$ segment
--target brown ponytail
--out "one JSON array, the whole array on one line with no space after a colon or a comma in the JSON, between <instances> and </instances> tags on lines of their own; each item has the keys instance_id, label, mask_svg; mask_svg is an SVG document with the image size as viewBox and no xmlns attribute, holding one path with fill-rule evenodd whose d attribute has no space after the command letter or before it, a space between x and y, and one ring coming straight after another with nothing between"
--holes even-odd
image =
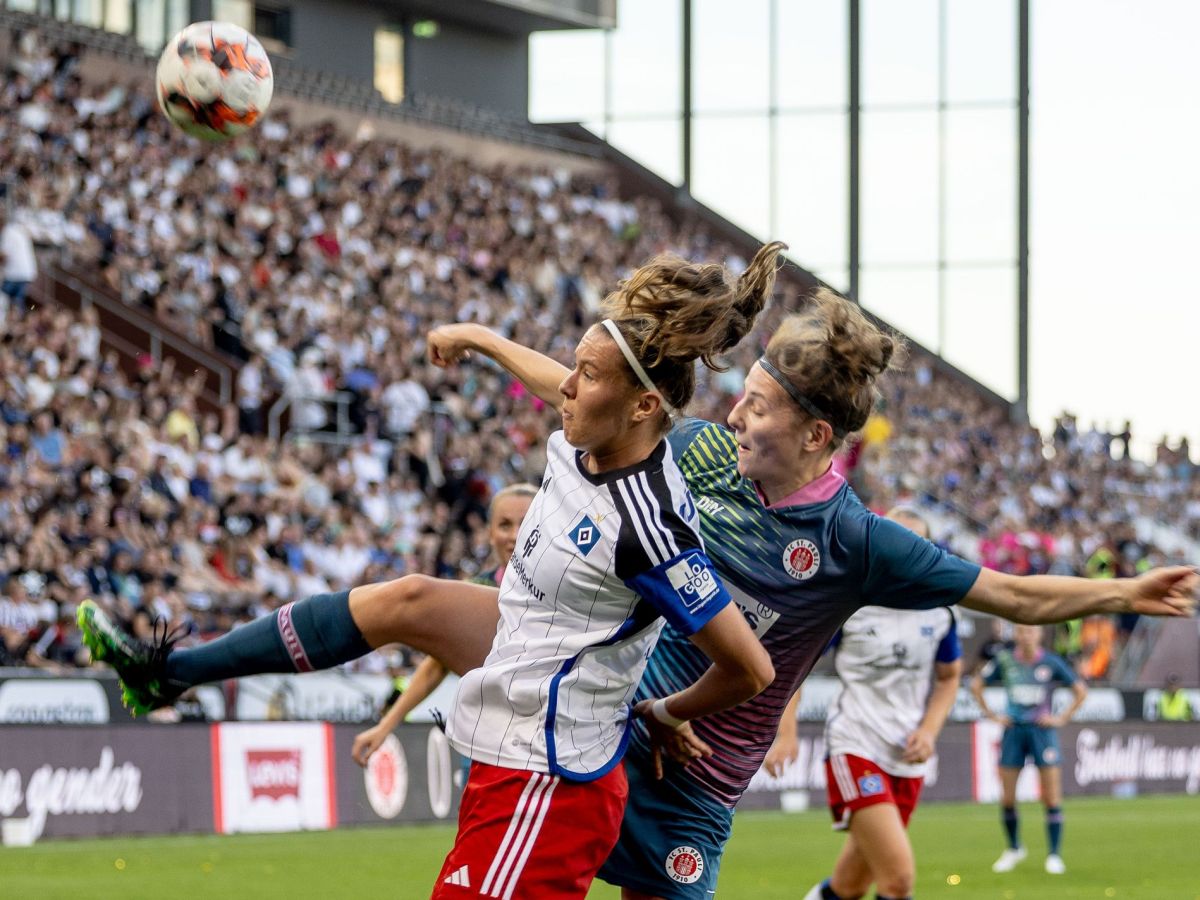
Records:
<instances>
[{"instance_id":1,"label":"brown ponytail","mask_svg":"<svg viewBox=\"0 0 1200 900\"><path fill-rule=\"evenodd\" d=\"M867 318L857 306L825 288L817 288L802 311L786 318L772 337L765 352L766 358L795 388L829 416L834 427L848 433L861 430L872 410L878 394L876 383L885 372L899 364L905 353L903 342L882 330Z\"/></svg>"},{"instance_id":2,"label":"brown ponytail","mask_svg":"<svg viewBox=\"0 0 1200 900\"><path fill-rule=\"evenodd\" d=\"M696 383L692 365L697 358L709 369L721 371L725 368L718 360L717 355L736 346L752 329L773 291L780 253L787 248L782 242L772 242L760 248L743 274L735 278L725 266L716 263L698 264L672 255L658 256L638 269L601 303L602 313L615 322L652 381L674 408L681 409L690 402Z\"/></svg>"}]
</instances>

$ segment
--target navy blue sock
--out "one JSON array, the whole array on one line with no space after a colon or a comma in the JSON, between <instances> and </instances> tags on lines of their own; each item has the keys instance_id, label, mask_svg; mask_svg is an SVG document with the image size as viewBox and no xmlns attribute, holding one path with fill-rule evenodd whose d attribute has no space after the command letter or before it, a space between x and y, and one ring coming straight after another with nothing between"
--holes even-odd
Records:
<instances>
[{"instance_id":1,"label":"navy blue sock","mask_svg":"<svg viewBox=\"0 0 1200 900\"><path fill-rule=\"evenodd\" d=\"M821 900L861 900L862 895L858 894L853 897L844 896L837 893L833 890L831 883L831 878L826 878L819 886L820 896Z\"/></svg>"},{"instance_id":2,"label":"navy blue sock","mask_svg":"<svg viewBox=\"0 0 1200 900\"><path fill-rule=\"evenodd\" d=\"M912 900L912 896L910 895L907 897L902 898L898 897L892 897L876 893L876 900Z\"/></svg>"},{"instance_id":3,"label":"navy blue sock","mask_svg":"<svg viewBox=\"0 0 1200 900\"><path fill-rule=\"evenodd\" d=\"M1002 815L1004 828L1008 839L1008 845L1010 849L1018 849L1020 845L1019 840L1019 825L1017 812L1015 807L1002 807Z\"/></svg>"},{"instance_id":4,"label":"navy blue sock","mask_svg":"<svg viewBox=\"0 0 1200 900\"><path fill-rule=\"evenodd\" d=\"M1063 823L1063 816L1061 807L1046 807L1046 822L1049 852L1053 855L1059 855L1060 851Z\"/></svg>"},{"instance_id":5,"label":"navy blue sock","mask_svg":"<svg viewBox=\"0 0 1200 900\"><path fill-rule=\"evenodd\" d=\"M178 686L189 686L255 674L301 672L329 668L365 655L373 649L362 636L349 611L349 591L330 594L318 594L283 607L271 614L239 627L224 636L200 646L172 651L166 659L166 678Z\"/></svg>"}]
</instances>

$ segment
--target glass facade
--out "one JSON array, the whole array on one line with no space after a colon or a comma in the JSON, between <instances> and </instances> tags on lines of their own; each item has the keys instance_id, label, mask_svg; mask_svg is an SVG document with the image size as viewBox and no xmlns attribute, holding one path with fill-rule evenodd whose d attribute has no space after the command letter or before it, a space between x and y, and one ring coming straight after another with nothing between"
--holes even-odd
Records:
<instances>
[{"instance_id":1,"label":"glass facade","mask_svg":"<svg viewBox=\"0 0 1200 900\"><path fill-rule=\"evenodd\" d=\"M191 21L190 0L0 0L0 7L45 15L118 34L131 35L149 52L158 52L168 39ZM222 0L213 0L215 8Z\"/></svg>"},{"instance_id":2,"label":"glass facade","mask_svg":"<svg viewBox=\"0 0 1200 900\"><path fill-rule=\"evenodd\" d=\"M654 0L620 0L615 31L534 34L531 40L530 117L535 121L580 121L609 142L756 236L785 240L795 260L841 292L857 286L856 300L1005 397L1017 397L1018 183L1018 0ZM981 356L965 350L982 327L1006 350ZM857 70L852 59L852 6L857 9ZM690 71L685 71L684 27L690 19ZM691 160L683 160L684 129L691 127ZM690 115L684 115L684 78L690 78ZM857 203L850 194L852 173L858 184ZM853 81L858 84L858 108L852 108Z\"/></svg>"}]
</instances>

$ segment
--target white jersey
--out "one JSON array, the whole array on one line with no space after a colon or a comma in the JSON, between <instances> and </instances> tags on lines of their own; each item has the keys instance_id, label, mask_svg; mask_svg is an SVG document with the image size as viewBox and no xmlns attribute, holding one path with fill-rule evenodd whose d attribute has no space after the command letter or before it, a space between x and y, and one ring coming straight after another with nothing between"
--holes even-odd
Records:
<instances>
[{"instance_id":1,"label":"white jersey","mask_svg":"<svg viewBox=\"0 0 1200 900\"><path fill-rule=\"evenodd\" d=\"M688 635L705 625L730 599L703 550L695 507L665 440L641 464L597 475L586 472L580 455L558 431L549 439L546 474L519 531L515 552L505 569L499 597L501 617L496 638L484 664L461 678L447 733L455 749L474 760L502 767L553 773L576 780L592 780L608 772L624 756L631 700L665 618Z\"/></svg>"},{"instance_id":2,"label":"white jersey","mask_svg":"<svg viewBox=\"0 0 1200 900\"><path fill-rule=\"evenodd\" d=\"M903 610L867 605L848 618L835 640L835 667L842 688L829 709L826 728L826 748L829 755L848 754L870 759L886 772L899 777L921 777L926 765L902 762L906 741L924 717L936 662L950 662L961 657L953 613L944 607L927 610Z\"/></svg>"}]
</instances>

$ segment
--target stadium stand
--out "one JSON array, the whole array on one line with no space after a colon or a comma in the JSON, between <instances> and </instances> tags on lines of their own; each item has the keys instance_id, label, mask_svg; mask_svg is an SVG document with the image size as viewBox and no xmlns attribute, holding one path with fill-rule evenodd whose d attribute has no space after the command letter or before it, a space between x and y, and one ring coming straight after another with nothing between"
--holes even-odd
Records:
<instances>
[{"instance_id":1,"label":"stadium stand","mask_svg":"<svg viewBox=\"0 0 1200 900\"><path fill-rule=\"evenodd\" d=\"M522 165L505 166L276 116L235 146L198 150L171 133L149 94L114 83L87 83L80 75L79 50L27 30L16 42L0 99L0 161L15 219L39 244L43 269L71 273L237 373L228 389L212 394L205 367L188 372L153 352L123 354L82 292L77 311L51 303L44 279L32 310L11 309L0 342L1 531L5 582L0 608L0 663L42 666L86 665L72 623L73 606L89 594L110 603L142 630L159 614L203 639L297 596L416 571L457 578L478 572L486 552L481 513L490 494L510 479L539 479L553 418L497 370L436 371L424 362L423 334L433 324L453 319L483 322L565 360L607 286L637 262L664 250L743 265L734 247L655 200L621 194L612 174ZM1186 448L1162 447L1153 466L1129 457L1127 436L1082 429L1067 415L1049 436L1009 420L1007 410L918 354L887 395L846 464L865 499L878 509L908 499L937 511L938 533L965 554L1007 571L1124 574L1195 551L1200 537L1200 478ZM775 316L799 302L793 286L724 373L705 379L697 414L722 419ZM1107 671L1135 622L1063 633L1065 649ZM355 86L313 83L324 99L366 111L372 101ZM509 134L503 123L461 109L438 113L443 124L458 114L498 138ZM32 24L4 12L9 27Z\"/></svg>"}]
</instances>

